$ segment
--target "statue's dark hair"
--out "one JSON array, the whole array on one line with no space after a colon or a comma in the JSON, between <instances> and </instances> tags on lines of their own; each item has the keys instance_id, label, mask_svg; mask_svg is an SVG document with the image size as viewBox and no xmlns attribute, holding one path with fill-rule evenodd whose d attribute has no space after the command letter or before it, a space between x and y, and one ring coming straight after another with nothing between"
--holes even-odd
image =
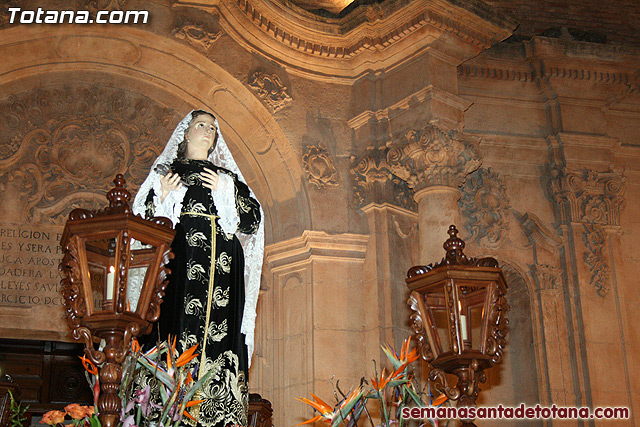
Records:
<instances>
[{"instance_id":1,"label":"statue's dark hair","mask_svg":"<svg viewBox=\"0 0 640 427\"><path fill-rule=\"evenodd\" d=\"M198 116L204 115L208 115L215 120L215 116L209 112L202 110L194 110L191 114L191 119L189 123L189 126L185 132L183 139L178 145L177 152L177 158L181 159L185 158L188 143L186 137L191 125ZM215 148L217 143L218 135L217 130L214 139L214 141L207 154L208 156L212 153Z\"/></svg>"}]
</instances>

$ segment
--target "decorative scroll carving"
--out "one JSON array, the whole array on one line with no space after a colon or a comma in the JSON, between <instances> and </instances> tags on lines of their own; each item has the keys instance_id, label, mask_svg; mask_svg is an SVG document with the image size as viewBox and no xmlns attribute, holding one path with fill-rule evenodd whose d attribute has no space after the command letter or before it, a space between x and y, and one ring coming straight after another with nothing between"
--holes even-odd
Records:
<instances>
[{"instance_id":1,"label":"decorative scroll carving","mask_svg":"<svg viewBox=\"0 0 640 427\"><path fill-rule=\"evenodd\" d=\"M495 248L500 246L502 238L508 234L509 224L506 220L506 216L510 208L509 200L506 194L506 187L500 176L491 168L481 168L467 176L467 182L462 186L462 194L459 204L461 209L468 221L465 225L472 239L484 247Z\"/></svg>"},{"instance_id":2,"label":"decorative scroll carving","mask_svg":"<svg viewBox=\"0 0 640 427\"><path fill-rule=\"evenodd\" d=\"M591 170L573 171L552 168L553 178L551 182L551 188L556 202L562 207L561 212L563 222L568 221L618 226L620 221L620 213L625 204L625 177L619 173L601 173Z\"/></svg>"},{"instance_id":3,"label":"decorative scroll carving","mask_svg":"<svg viewBox=\"0 0 640 427\"><path fill-rule=\"evenodd\" d=\"M387 161L392 172L401 179L407 182L408 186L416 192L429 186L440 185L459 187L464 184L466 176L480 167L482 161L475 142L461 140L455 131L444 131L432 123L418 131L409 131L406 135L407 142L389 144L389 150L387 156Z\"/></svg>"},{"instance_id":4,"label":"decorative scroll carving","mask_svg":"<svg viewBox=\"0 0 640 427\"><path fill-rule=\"evenodd\" d=\"M413 312L410 317L411 326L417 337L418 345L422 359L430 363L435 357L434 353L426 336L425 327L422 320L422 316L420 308L420 303L418 302L418 298L425 298L417 293L412 293L409 298L408 303Z\"/></svg>"},{"instance_id":5,"label":"decorative scroll carving","mask_svg":"<svg viewBox=\"0 0 640 427\"><path fill-rule=\"evenodd\" d=\"M248 84L251 89L255 91L258 95L275 113L284 107L292 100L291 96L287 94L287 88L276 74L267 74L262 71L256 71L249 76L248 80Z\"/></svg>"},{"instance_id":6,"label":"decorative scroll carving","mask_svg":"<svg viewBox=\"0 0 640 427\"><path fill-rule=\"evenodd\" d=\"M595 224L584 224L583 240L587 251L584 252L583 257L585 263L589 266L591 271L590 284L596 288L599 295L604 297L609 290L608 284L610 279L610 270L607 259L603 251L605 244L605 236L603 227Z\"/></svg>"},{"instance_id":7,"label":"decorative scroll carving","mask_svg":"<svg viewBox=\"0 0 640 427\"><path fill-rule=\"evenodd\" d=\"M380 203L389 202L401 207L414 211L418 209L413 197L413 191L409 188L407 183L394 175L390 168L386 158L386 149L382 149L370 147L359 157L351 156L351 164L350 171L354 182L353 187L357 206L361 208L366 205L372 203Z\"/></svg>"},{"instance_id":8,"label":"decorative scroll carving","mask_svg":"<svg viewBox=\"0 0 640 427\"><path fill-rule=\"evenodd\" d=\"M338 186L338 175L337 170L334 165L333 159L329 155L327 149L318 145L307 145L307 151L302 158L303 164L307 179L310 183L315 185L320 189Z\"/></svg>"},{"instance_id":9,"label":"decorative scroll carving","mask_svg":"<svg viewBox=\"0 0 640 427\"><path fill-rule=\"evenodd\" d=\"M156 105L148 98L121 90L99 87L75 86L56 89L38 89L0 100L0 139L10 142L0 147L0 209L6 220L13 221L34 221L62 224L71 210L78 207L97 208L103 205L104 195L111 179L116 173L124 171L128 181L138 184L142 182L151 164L161 151L164 142L170 134L170 123L175 119L173 111Z\"/></svg>"},{"instance_id":10,"label":"decorative scroll carving","mask_svg":"<svg viewBox=\"0 0 640 427\"><path fill-rule=\"evenodd\" d=\"M206 53L213 44L221 36L221 32L214 33L207 31L204 27L191 22L188 22L183 25L174 29L172 33L176 38L186 41L193 46L201 49Z\"/></svg>"},{"instance_id":11,"label":"decorative scroll carving","mask_svg":"<svg viewBox=\"0 0 640 427\"><path fill-rule=\"evenodd\" d=\"M562 270L561 268L545 264L544 265L538 264L530 265L530 271L538 290L543 290L558 289L562 283Z\"/></svg>"},{"instance_id":12,"label":"decorative scroll carving","mask_svg":"<svg viewBox=\"0 0 640 427\"><path fill-rule=\"evenodd\" d=\"M508 320L505 315L509 308L503 293L499 288L495 288L490 298L490 310L488 315L488 319L490 327L486 342L487 354L490 355L493 363L501 363L503 358L503 353L506 343L506 337Z\"/></svg>"}]
</instances>

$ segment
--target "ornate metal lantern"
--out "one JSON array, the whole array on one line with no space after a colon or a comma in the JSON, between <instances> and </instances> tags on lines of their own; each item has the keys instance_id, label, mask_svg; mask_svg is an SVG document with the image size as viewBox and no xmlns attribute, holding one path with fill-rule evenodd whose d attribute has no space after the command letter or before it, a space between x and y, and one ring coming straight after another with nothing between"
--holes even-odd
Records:
<instances>
[{"instance_id":1,"label":"ornate metal lantern","mask_svg":"<svg viewBox=\"0 0 640 427\"><path fill-rule=\"evenodd\" d=\"M150 332L153 322L157 321L169 270L164 266L173 256L169 248L175 234L170 219L157 217L149 221L133 214L128 204L131 194L125 189L123 176L119 174L114 181L115 187L106 194L111 205L100 211L75 209L70 213L61 240L64 256L59 267L63 277L61 284L66 307L67 321L74 338L85 343L85 353L94 364L102 364L99 375L101 390L98 405L102 425L108 427L115 426L120 418L121 401L117 394L122 375L121 366L132 337ZM106 342L102 350L96 349L96 344L102 339ZM131 292L133 287L139 287L139 291Z\"/></svg>"},{"instance_id":2,"label":"ornate metal lantern","mask_svg":"<svg viewBox=\"0 0 640 427\"><path fill-rule=\"evenodd\" d=\"M440 381L444 386L444 392L451 400L458 400L458 407L474 406L479 392L479 383L485 381L484 370L502 361L508 320L504 317L508 308L505 298L507 288L504 277L494 258L467 258L463 253L464 241L457 237L458 230L452 224L448 231L449 237L443 246L447 254L439 264L424 266L415 266L409 270L406 282L410 290L409 304L413 312L410 318L419 343L422 358L430 364L430 377L432 381ZM448 384L445 373L454 374L459 378L454 388ZM463 420L463 426L474 426L472 420Z\"/></svg>"}]
</instances>

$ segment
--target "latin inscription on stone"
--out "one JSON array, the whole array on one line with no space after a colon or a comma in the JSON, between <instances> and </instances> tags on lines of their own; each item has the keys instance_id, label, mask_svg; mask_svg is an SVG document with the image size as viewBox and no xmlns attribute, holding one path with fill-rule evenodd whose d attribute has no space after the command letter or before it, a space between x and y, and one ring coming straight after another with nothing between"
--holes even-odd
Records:
<instances>
[{"instance_id":1,"label":"latin inscription on stone","mask_svg":"<svg viewBox=\"0 0 640 427\"><path fill-rule=\"evenodd\" d=\"M64 317L64 302L60 290L60 276L58 270L58 265L62 257L62 249L59 244L63 227L54 225L42 225L30 224L22 225L0 224L0 321L7 330L2 332L2 336L21 338L19 330L34 328L33 322L42 322L36 326L50 332L45 334L60 337L68 335L68 330Z\"/></svg>"}]
</instances>

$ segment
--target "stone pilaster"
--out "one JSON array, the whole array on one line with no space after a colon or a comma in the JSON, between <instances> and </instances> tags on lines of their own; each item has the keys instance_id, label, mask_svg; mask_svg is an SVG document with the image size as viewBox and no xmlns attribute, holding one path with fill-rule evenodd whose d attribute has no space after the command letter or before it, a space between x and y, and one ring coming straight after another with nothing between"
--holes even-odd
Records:
<instances>
[{"instance_id":1,"label":"stone pilaster","mask_svg":"<svg viewBox=\"0 0 640 427\"><path fill-rule=\"evenodd\" d=\"M253 360L258 369L252 368L252 384L263 384L271 389L257 389L261 394L269 396L274 405L274 425L295 425L312 417L309 407L294 399L298 397L309 397L311 392L329 400L333 394L330 382L333 376L340 380L340 385L346 389L359 383L360 378L370 372L370 359L365 358L365 338L363 320L367 311L364 284L365 254L369 238L363 235L347 234L331 234L315 231L305 231L300 237L272 244L265 248L265 279L262 284L268 289L263 290L257 331L260 341L256 349L261 357Z\"/></svg>"}]
</instances>

